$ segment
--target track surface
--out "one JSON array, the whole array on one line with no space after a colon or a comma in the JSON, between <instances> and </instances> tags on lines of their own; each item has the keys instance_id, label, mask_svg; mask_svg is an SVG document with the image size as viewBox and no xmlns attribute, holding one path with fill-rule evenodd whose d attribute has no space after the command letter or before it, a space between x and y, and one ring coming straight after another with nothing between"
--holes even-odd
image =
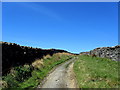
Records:
<instances>
[{"instance_id":1,"label":"track surface","mask_svg":"<svg viewBox=\"0 0 120 90\"><path fill-rule=\"evenodd\" d=\"M41 88L77 88L77 86L74 74L73 70L73 66L75 59L76 58L73 58L68 61L57 67L53 72L48 75L48 77L46 77L46 79Z\"/></svg>"}]
</instances>

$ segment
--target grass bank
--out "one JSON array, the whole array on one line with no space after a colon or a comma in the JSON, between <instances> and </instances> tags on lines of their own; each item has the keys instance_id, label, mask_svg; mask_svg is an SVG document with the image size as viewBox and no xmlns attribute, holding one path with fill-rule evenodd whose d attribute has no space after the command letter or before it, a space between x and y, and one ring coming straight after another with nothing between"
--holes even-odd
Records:
<instances>
[{"instance_id":1,"label":"grass bank","mask_svg":"<svg viewBox=\"0 0 120 90\"><path fill-rule=\"evenodd\" d=\"M79 56L78 55L78 59L74 64L74 72L75 72L79 87L82 88L118 88L120 85L120 78L118 76L118 63L117 61L113 61L109 59L104 58L94 57L83 55Z\"/></svg>"},{"instance_id":2,"label":"grass bank","mask_svg":"<svg viewBox=\"0 0 120 90\"><path fill-rule=\"evenodd\" d=\"M54 66L55 68L55 66L60 64L68 60L73 57L73 56L66 53L56 53L58 54L54 54L53 56L48 55L46 56L42 59L38 59L35 61L30 65L26 65L12 68L10 72L10 73L5 76L3 76L3 81L2 81L4 88L5 86L4 90L5 89L9 88L9 89L10 90L10 88L29 88L33 88L37 87L46 76L49 72L50 71L51 71Z\"/></svg>"}]
</instances>

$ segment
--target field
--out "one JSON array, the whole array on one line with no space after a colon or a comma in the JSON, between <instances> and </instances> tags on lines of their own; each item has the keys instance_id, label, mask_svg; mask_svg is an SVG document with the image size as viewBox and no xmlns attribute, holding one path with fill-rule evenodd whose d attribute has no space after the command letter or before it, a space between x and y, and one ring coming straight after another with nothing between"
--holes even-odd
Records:
<instances>
[{"instance_id":1,"label":"field","mask_svg":"<svg viewBox=\"0 0 120 90\"><path fill-rule=\"evenodd\" d=\"M109 59L103 58L95 57L84 55L80 55L79 57L78 55L78 60L75 62L74 67L74 72L75 72L79 87L82 88L118 88L120 85L120 78L118 76L118 63L117 61L113 61Z\"/></svg>"}]
</instances>

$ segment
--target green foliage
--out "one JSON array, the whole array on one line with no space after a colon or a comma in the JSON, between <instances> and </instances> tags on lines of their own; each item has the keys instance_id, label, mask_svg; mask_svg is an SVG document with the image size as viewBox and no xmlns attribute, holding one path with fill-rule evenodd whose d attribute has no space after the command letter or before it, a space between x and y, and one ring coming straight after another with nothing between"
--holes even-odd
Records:
<instances>
[{"instance_id":1,"label":"green foliage","mask_svg":"<svg viewBox=\"0 0 120 90\"><path fill-rule=\"evenodd\" d=\"M33 70L32 66L26 65L17 67L14 68L16 72L15 77L16 80L20 82L24 82L23 81L31 76L32 68Z\"/></svg>"},{"instance_id":2,"label":"green foliage","mask_svg":"<svg viewBox=\"0 0 120 90\"><path fill-rule=\"evenodd\" d=\"M50 58L46 58L42 61L44 61L44 67L40 68L36 68L38 69L32 67L31 65L27 65L16 67L14 67L13 72L8 74L7 76L4 76L3 80L5 80L8 84L8 88L14 88L12 87L17 88L34 88L38 85L39 85L42 80L46 77L50 70L51 72L52 68L68 60L74 56L68 55L64 55L64 54L62 55L56 54L54 55Z\"/></svg>"},{"instance_id":3,"label":"green foliage","mask_svg":"<svg viewBox=\"0 0 120 90\"><path fill-rule=\"evenodd\" d=\"M7 82L8 87L13 87L13 88L18 86L18 81L16 80L14 75L10 74L6 75L8 76L3 77L3 80Z\"/></svg>"},{"instance_id":4,"label":"green foliage","mask_svg":"<svg viewBox=\"0 0 120 90\"><path fill-rule=\"evenodd\" d=\"M19 83L23 82L24 81L30 77L31 76L32 68L32 67L28 65L26 65L22 66L16 67L10 71L12 72L6 75L8 76L4 76L3 79L3 80L7 82L8 86L9 87L13 87L11 88L15 87L19 87Z\"/></svg>"},{"instance_id":5,"label":"green foliage","mask_svg":"<svg viewBox=\"0 0 120 90\"><path fill-rule=\"evenodd\" d=\"M83 55L81 56L79 56L78 60L75 62L74 67L74 71L76 75L78 82L80 88L118 88L119 84L120 86L120 81L118 81L118 63L117 61L113 61L109 59L104 58L94 57Z\"/></svg>"}]
</instances>

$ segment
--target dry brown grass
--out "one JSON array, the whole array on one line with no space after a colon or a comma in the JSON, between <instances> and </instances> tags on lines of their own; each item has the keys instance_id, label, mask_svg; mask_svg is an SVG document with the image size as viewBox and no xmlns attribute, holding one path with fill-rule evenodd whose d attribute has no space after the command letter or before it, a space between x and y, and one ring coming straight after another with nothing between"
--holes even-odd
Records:
<instances>
[{"instance_id":1,"label":"dry brown grass","mask_svg":"<svg viewBox=\"0 0 120 90\"><path fill-rule=\"evenodd\" d=\"M61 57L65 56L69 56L73 54L66 53L64 52L62 53L56 53L52 56L54 56L55 61L57 61L61 60Z\"/></svg>"},{"instance_id":2,"label":"dry brown grass","mask_svg":"<svg viewBox=\"0 0 120 90\"><path fill-rule=\"evenodd\" d=\"M0 87L3 88L7 88L8 87L7 82L6 82L2 80L0 80Z\"/></svg>"},{"instance_id":3,"label":"dry brown grass","mask_svg":"<svg viewBox=\"0 0 120 90\"><path fill-rule=\"evenodd\" d=\"M63 55L74 55L69 53L64 52L62 53L57 53L53 55L56 55L60 56Z\"/></svg>"},{"instance_id":4,"label":"dry brown grass","mask_svg":"<svg viewBox=\"0 0 120 90\"><path fill-rule=\"evenodd\" d=\"M39 68L39 69L43 67L44 65L43 59L39 59L35 60L32 64L33 67L35 68Z\"/></svg>"},{"instance_id":5,"label":"dry brown grass","mask_svg":"<svg viewBox=\"0 0 120 90\"><path fill-rule=\"evenodd\" d=\"M44 59L36 59L32 64L33 67L35 68L39 68L39 69L43 67L44 65L44 61L43 60L50 58L52 58L52 56L51 57L48 53L47 55L42 58ZM57 59L57 61L61 59L61 56L65 55L69 55L67 56L72 55L73 55L73 54L62 52L64 53L55 53L53 56L56 56L54 58L56 62ZM51 65L51 62L50 63Z\"/></svg>"},{"instance_id":6,"label":"dry brown grass","mask_svg":"<svg viewBox=\"0 0 120 90\"><path fill-rule=\"evenodd\" d=\"M48 53L47 55L42 58L45 59L51 58L51 57Z\"/></svg>"}]
</instances>

